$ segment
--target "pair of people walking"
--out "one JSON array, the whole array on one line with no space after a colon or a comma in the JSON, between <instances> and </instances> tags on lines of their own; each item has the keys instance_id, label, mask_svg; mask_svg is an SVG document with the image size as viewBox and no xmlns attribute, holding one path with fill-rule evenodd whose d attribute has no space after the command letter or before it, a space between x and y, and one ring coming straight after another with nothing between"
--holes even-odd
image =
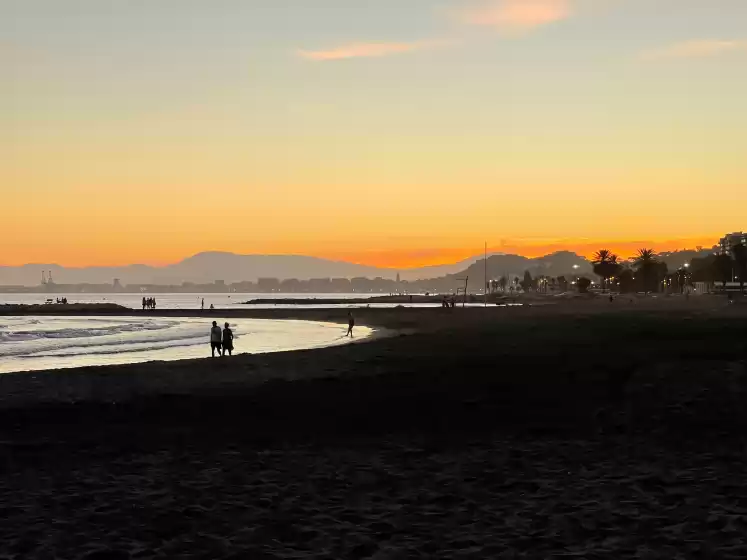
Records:
<instances>
[{"instance_id":1,"label":"pair of people walking","mask_svg":"<svg viewBox=\"0 0 747 560\"><path fill-rule=\"evenodd\" d=\"M233 333L228 322L224 323L224 328L219 327L216 321L213 321L210 336L210 341L212 354L212 358L216 356L216 349L219 357L225 356L226 352L231 356L233 348Z\"/></svg>"}]
</instances>

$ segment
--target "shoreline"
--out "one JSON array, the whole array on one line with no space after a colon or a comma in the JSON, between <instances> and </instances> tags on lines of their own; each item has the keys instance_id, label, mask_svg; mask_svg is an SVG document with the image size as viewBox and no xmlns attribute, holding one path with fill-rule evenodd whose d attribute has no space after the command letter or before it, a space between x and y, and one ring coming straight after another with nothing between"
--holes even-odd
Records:
<instances>
[{"instance_id":1,"label":"shoreline","mask_svg":"<svg viewBox=\"0 0 747 560\"><path fill-rule=\"evenodd\" d=\"M69 376L63 382L87 373L116 373L118 369L127 368L125 375L140 375L143 368L148 370L167 365L170 370L182 366L189 368L203 365L207 368L206 362L214 360L206 349L205 356L170 359L155 359L120 363L12 371L0 373L0 409L12 403L15 392L7 390L11 378L18 376L18 385L22 385L24 376L31 376L37 387L60 385L52 376ZM144 317L156 319L165 318L193 318L204 319L207 324L219 317L221 321L226 317L213 313L189 310L153 310L145 313L127 308L115 309L108 307L103 310L95 306L68 309L60 308L44 314L38 314L31 311L27 313L12 313L6 316L47 317L90 317L129 318ZM349 340L341 341L337 338L311 346L296 348L252 352L240 351L225 359L226 362L271 355L290 354L368 343L401 334L406 331L381 326L374 320L375 325L370 326L357 321L356 327L367 328L367 333L355 335ZM319 325L347 327L347 316L338 317L320 313L304 314L300 317L293 314L263 313L261 317L248 316L241 312L229 314L231 319L244 319L257 321L290 322L305 322ZM91 394L77 390L71 385L67 390L63 402L80 402L90 400ZM58 401L59 393L40 390L36 394L45 404ZM138 395L120 394L119 399L124 400Z\"/></svg>"},{"instance_id":2,"label":"shoreline","mask_svg":"<svg viewBox=\"0 0 747 560\"><path fill-rule=\"evenodd\" d=\"M433 308L360 308L355 314L356 324L373 329L370 336L347 344L255 354L237 354L217 365L209 357L112 365L5 373L0 376L0 409L61 403L112 402L122 403L143 398L178 395L199 397L203 394L228 394L234 390L250 390L270 380L299 381L332 378L340 379L356 369L367 369L367 360L381 361L381 354L406 358L411 349L399 343L400 339L412 339L412 351L433 352L434 356L447 352L449 362L465 351L464 346L471 338L482 339L492 330L502 337L507 337L508 348L490 346L471 348L479 355L500 357L505 350L515 354L518 334L510 331L512 327L534 330L554 323L571 325L587 321L612 320L619 315L638 322L657 318L666 323L710 316L728 320L747 315L747 305L726 306L725 302L710 299L694 305L690 302L641 301L634 307L597 301L559 302L555 305L451 309ZM197 317L208 321L233 318L312 321L333 324L346 324L346 311L337 309L231 309L219 311L181 310L104 310L87 308L50 310L45 316ZM383 362L375 374L387 374L393 367ZM526 349L530 356L539 349L531 346ZM569 350L559 347L555 350L565 355ZM454 355L448 355L452 345Z\"/></svg>"}]
</instances>

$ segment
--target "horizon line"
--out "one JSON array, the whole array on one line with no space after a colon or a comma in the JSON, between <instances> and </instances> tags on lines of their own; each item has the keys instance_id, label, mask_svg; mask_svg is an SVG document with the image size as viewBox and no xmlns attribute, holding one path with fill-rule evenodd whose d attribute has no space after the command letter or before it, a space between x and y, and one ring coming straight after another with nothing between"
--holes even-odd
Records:
<instances>
[{"instance_id":1,"label":"horizon line","mask_svg":"<svg viewBox=\"0 0 747 560\"><path fill-rule=\"evenodd\" d=\"M316 259L325 261L392 271L406 271L455 265L471 259L483 260L483 251L475 251L467 256L450 260L439 260L435 262L401 266L393 264L375 264L376 259L371 256L372 260L359 260L350 253L348 259L341 256L323 256L316 254L292 253L245 253L221 250L200 251L171 262L136 262L120 264L61 264L57 262L31 262L20 264L0 264L0 268L42 267L46 266L70 269L142 267L161 268L177 265L201 255L216 254L243 257L295 257ZM558 247L548 251L533 251L531 246L527 246L525 251L517 251L514 246L509 252L498 247L487 247L488 258L492 256L517 256L532 260L540 259L560 253L572 253L587 261L596 250L613 247L612 252L620 253L614 247L634 245L649 248L657 244L653 242L623 241L619 242L595 243L596 249L588 252L565 248ZM654 250L657 255L679 252L703 250L709 250L717 246L717 242L709 246L699 245L674 249ZM626 261L633 257L618 255ZM580 243L577 245L591 245L591 243Z\"/></svg>"}]
</instances>

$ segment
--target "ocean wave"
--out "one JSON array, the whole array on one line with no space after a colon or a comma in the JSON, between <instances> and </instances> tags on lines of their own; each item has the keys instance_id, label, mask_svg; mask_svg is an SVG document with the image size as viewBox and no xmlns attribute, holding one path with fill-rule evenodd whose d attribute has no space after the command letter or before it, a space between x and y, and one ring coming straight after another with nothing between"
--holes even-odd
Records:
<instances>
[{"instance_id":1,"label":"ocean wave","mask_svg":"<svg viewBox=\"0 0 747 560\"><path fill-rule=\"evenodd\" d=\"M207 343L201 339L197 339L193 338L177 339L172 340L159 344L150 344L146 343L136 346L131 344L121 345L103 345L69 348L31 353L26 352L14 356L23 359L48 358L65 358L86 356L132 354L163 350L167 350L197 346L203 345L207 347Z\"/></svg>"},{"instance_id":2,"label":"ocean wave","mask_svg":"<svg viewBox=\"0 0 747 560\"><path fill-rule=\"evenodd\" d=\"M203 333L187 332L182 331L170 333L159 337L116 339L112 340L92 339L47 339L28 341L23 344L11 344L5 347L0 347L0 357L35 356L47 356L62 355L62 353L85 354L98 352L99 350L103 353L110 352L110 348L121 348L125 353L129 349L134 349L141 345L148 345L162 349L173 347L208 344L209 340Z\"/></svg>"},{"instance_id":3,"label":"ocean wave","mask_svg":"<svg viewBox=\"0 0 747 560\"><path fill-rule=\"evenodd\" d=\"M111 325L103 327L83 328L67 328L43 330L15 330L0 332L0 342L6 341L11 342L20 342L43 339L88 339L94 337L108 336L127 333L165 330L177 326L178 322L171 322L165 323L148 322L144 323L124 323L117 325Z\"/></svg>"}]
</instances>

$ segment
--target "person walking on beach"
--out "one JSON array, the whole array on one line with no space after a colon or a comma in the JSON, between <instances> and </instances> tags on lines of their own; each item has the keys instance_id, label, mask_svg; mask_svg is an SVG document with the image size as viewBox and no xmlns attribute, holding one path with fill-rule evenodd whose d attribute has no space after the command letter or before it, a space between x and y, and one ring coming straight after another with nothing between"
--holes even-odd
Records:
<instances>
[{"instance_id":1,"label":"person walking on beach","mask_svg":"<svg viewBox=\"0 0 747 560\"><path fill-rule=\"evenodd\" d=\"M228 355L231 357L233 348L233 334L228 322L226 322L223 329L222 334L222 339L223 357L228 351Z\"/></svg>"},{"instance_id":2,"label":"person walking on beach","mask_svg":"<svg viewBox=\"0 0 747 560\"><path fill-rule=\"evenodd\" d=\"M215 357L215 351L218 350L218 356L221 357L221 344L222 332L216 321L213 321L211 330L210 334L210 338L212 357Z\"/></svg>"},{"instance_id":3,"label":"person walking on beach","mask_svg":"<svg viewBox=\"0 0 747 560\"><path fill-rule=\"evenodd\" d=\"M352 314L349 310L348 315L348 330L346 336L347 337L353 337L353 329L355 325L355 320Z\"/></svg>"},{"instance_id":4,"label":"person walking on beach","mask_svg":"<svg viewBox=\"0 0 747 560\"><path fill-rule=\"evenodd\" d=\"M142 299L142 307L144 311L146 307L146 299L144 296Z\"/></svg>"},{"instance_id":5,"label":"person walking on beach","mask_svg":"<svg viewBox=\"0 0 747 560\"><path fill-rule=\"evenodd\" d=\"M204 310L204 298L202 298L201 303L201 310Z\"/></svg>"}]
</instances>

